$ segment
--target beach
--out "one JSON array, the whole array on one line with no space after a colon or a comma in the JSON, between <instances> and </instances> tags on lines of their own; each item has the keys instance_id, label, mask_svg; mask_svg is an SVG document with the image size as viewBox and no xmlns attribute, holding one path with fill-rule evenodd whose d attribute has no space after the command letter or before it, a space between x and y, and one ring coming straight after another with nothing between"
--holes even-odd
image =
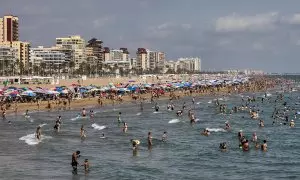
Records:
<instances>
[{"instance_id":1,"label":"beach","mask_svg":"<svg viewBox=\"0 0 300 180\"><path fill-rule=\"evenodd\" d=\"M29 111L30 119L24 119L24 115L10 114L6 119L12 121L11 126L4 121L0 123L1 137L0 143L6 145L0 147L0 155L2 159L0 171L5 178L12 179L98 179L149 179L198 179L202 177L206 179L238 179L249 178L255 179L265 177L273 179L295 179L299 178L297 166L300 162L298 156L295 151L298 147L298 139L293 137L299 135L299 128L290 129L286 126L272 124L270 117L273 111L274 101L281 88L267 90L270 99L263 103L256 101L262 111L259 116L265 120L265 128L259 128L257 120L252 120L246 111L240 111L236 113L219 113L214 104L218 99L221 104L228 104L228 109L240 105L242 97L253 96L259 97L264 96L264 92L245 92L237 94L219 94L215 95L209 94L195 96L195 104L192 103L192 97L187 95L173 101L175 105L175 111L166 110L169 101L168 97L155 100L161 107L157 113L153 108L154 104L146 100L143 111L135 101L112 105L108 103L101 107L87 105L85 101L89 101L93 104L97 103L96 99L84 100L84 106L87 110L93 109L95 113L94 118L87 117L83 118L76 116L81 111L81 107L77 106L73 109L62 110L54 109L50 111ZM267 139L268 143L268 151L255 150L253 143L249 152L244 152L240 149L237 134L242 129L246 137L251 137L252 132L256 132L260 140ZM70 163L71 153L77 150L81 150L80 164L85 159L89 159L91 166L90 172L86 173L80 166L77 175L72 174ZM180 109L185 101L188 109L192 108L198 120L196 124L191 125L186 113L181 117L176 116L175 112ZM290 104L295 103L299 91L283 93L287 96L285 100ZM62 115L62 127L58 133L53 130L54 122L58 115ZM117 123L118 112L122 112L121 119L128 124L128 130L125 134L121 125ZM37 124L42 127L42 138L40 142L35 140L34 133ZM139 139L141 143L137 152L132 152L130 139ZM153 135L153 146L150 150L147 146L147 134L150 130ZM229 151L225 152L219 151L219 144L225 140L228 144ZM87 137L83 140L79 135L81 124L85 127ZM165 130L168 134L167 142L162 143L160 139ZM229 121L232 127L231 131L224 130L225 121ZM209 129L211 136L200 136L204 128ZM280 173L269 173L277 169L281 169ZM106 138L101 138L104 133Z\"/></svg>"},{"instance_id":2,"label":"beach","mask_svg":"<svg viewBox=\"0 0 300 180\"><path fill-rule=\"evenodd\" d=\"M64 105L62 101L67 101L67 98L63 98L59 100L41 101L37 102L21 103L10 103L10 107L6 108L7 113L22 113L27 110L32 111L59 110L76 109L87 106L91 106L100 107L115 103L118 104L122 103L122 104L130 102L139 103L135 100L133 100L132 95L134 94L126 94L122 96L122 102L118 101L116 97L114 100L103 97L101 98L102 106L98 102L99 97L97 96L94 97L90 95L85 98L73 98L70 104L69 103ZM77 84L81 86L98 85L98 86L105 85L111 83L116 84L121 83L125 84L129 81L134 81L130 83L138 84L145 83L155 84L165 82L169 82L173 80L166 78L157 79L156 77L152 77L144 78L134 77L136 78L99 78L82 80L76 79L65 80L55 85L44 84L37 85L39 86L47 89L51 89L60 86L65 86L67 87L73 84ZM160 95L160 99L168 99L172 96L180 97L189 96L203 96L212 95L216 96L225 95L229 92L238 93L236 89L235 91L232 86L225 86L220 88L213 88L205 89L205 91L201 91L194 90L194 94L190 94L189 89L177 89L171 92L173 93L167 92ZM248 84L244 86L240 87L240 92L254 92L263 91L270 87L276 84L269 79L268 78L268 82L272 82L271 85L266 84L266 80L256 79L252 81L252 85ZM139 102L142 99L150 101L152 94L152 90L144 94L138 94ZM27 85L25 86L29 88L34 88L38 86L36 85ZM18 87L24 87L24 85L19 85ZM49 104L51 104L51 108L49 108Z\"/></svg>"}]
</instances>

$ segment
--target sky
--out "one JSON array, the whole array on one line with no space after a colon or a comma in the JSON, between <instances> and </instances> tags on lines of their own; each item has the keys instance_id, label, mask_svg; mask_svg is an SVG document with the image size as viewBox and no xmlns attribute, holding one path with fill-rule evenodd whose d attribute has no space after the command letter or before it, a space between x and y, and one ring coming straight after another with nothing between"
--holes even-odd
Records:
<instances>
[{"instance_id":1,"label":"sky","mask_svg":"<svg viewBox=\"0 0 300 180\"><path fill-rule=\"evenodd\" d=\"M32 42L32 47L41 46L55 46L55 38L71 35L80 35L87 40L94 37L103 41L105 46L115 49L126 47L131 51L131 57L135 57L136 49L140 47L165 52L168 60L175 60L181 57L201 57L203 70L252 69L262 70L266 72L287 72L291 73L300 72L300 21L300 0L294 0L174 0L0 0L0 16L11 14L19 17L19 26L20 40Z\"/></svg>"}]
</instances>

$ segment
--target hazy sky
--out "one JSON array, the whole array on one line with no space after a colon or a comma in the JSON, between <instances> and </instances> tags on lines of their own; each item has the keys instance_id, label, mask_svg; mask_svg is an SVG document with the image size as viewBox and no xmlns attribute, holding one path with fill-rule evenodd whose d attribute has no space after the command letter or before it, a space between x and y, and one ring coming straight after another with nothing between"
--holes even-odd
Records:
<instances>
[{"instance_id":1,"label":"hazy sky","mask_svg":"<svg viewBox=\"0 0 300 180\"><path fill-rule=\"evenodd\" d=\"M20 39L31 42L33 47L39 45L49 46L54 45L56 37L60 37L77 34L82 36L87 40L93 37L104 41L104 45L113 48L128 47L132 56L135 56L135 52L138 47L144 47L153 50L160 50L166 52L167 59L174 59L187 56L201 56L203 69L229 69L244 68L261 69L268 72L299 72L300 58L300 0L168 0L0 0L0 15L11 14L19 16L20 22Z\"/></svg>"}]
</instances>

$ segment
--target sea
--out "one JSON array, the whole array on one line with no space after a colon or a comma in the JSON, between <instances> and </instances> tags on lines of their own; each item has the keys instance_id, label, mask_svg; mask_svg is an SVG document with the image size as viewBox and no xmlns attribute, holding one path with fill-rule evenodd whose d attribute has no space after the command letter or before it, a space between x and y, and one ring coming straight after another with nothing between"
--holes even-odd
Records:
<instances>
[{"instance_id":1,"label":"sea","mask_svg":"<svg viewBox=\"0 0 300 180\"><path fill-rule=\"evenodd\" d=\"M247 112L220 114L213 101L219 99L220 103L227 104L229 108L242 105L242 98L255 96L264 97L264 92L258 93L246 93L221 96L196 96L194 105L190 96L174 101L175 107L174 111L167 110L168 100L157 100L160 110L156 113L152 104L146 101L143 111L134 101L129 103L103 107L85 107L88 111L92 109L96 115L92 118L77 117L81 109L73 109L62 111L50 111L30 112L30 117L25 118L24 114L18 115L9 115L6 120L0 120L0 179L25 180L45 179L58 180L129 179L127 180L140 179L150 180L155 179L196 179L216 180L253 179L265 180L288 179L300 179L300 123L299 117L294 117L294 113L300 111L300 91L293 91L283 92L279 89L267 91L267 98L262 104L260 100L253 103L260 112L259 117L265 121L265 128L258 127L258 120L252 120ZM240 149L237 134L241 130L250 141L253 132L256 132L260 141L267 140L268 148L267 152L263 152L254 148L254 144L250 142L250 151L244 152ZM287 103L291 111L286 113L295 120L296 126L292 128L280 122L273 123L272 114L275 108L284 109L283 102ZM90 163L90 170L87 174L81 165L76 174L72 173L71 154L77 150L81 151L80 164L87 158ZM182 117L177 117L176 112L182 108L183 102L186 102L186 107L194 110L197 120L196 124L191 125L185 111ZM55 132L53 128L58 115L62 115L62 124L60 132ZM118 113L121 112L121 120L128 124L128 131L124 133L117 120ZM34 135L37 125L42 125L42 141L37 141ZM136 139L140 140L139 150L134 154L130 139ZM152 131L153 141L153 146L150 150L147 145L147 133ZM80 128L82 124L85 128L87 136L84 140L80 138ZM221 142L226 142L229 150L225 152L220 151L219 146ZM208 136L202 136L201 133L206 127L212 133ZM281 101L274 102L279 93L283 93L285 98ZM167 142L162 142L161 138L164 131L168 134ZM231 131L224 130L226 120L231 124Z\"/></svg>"}]
</instances>

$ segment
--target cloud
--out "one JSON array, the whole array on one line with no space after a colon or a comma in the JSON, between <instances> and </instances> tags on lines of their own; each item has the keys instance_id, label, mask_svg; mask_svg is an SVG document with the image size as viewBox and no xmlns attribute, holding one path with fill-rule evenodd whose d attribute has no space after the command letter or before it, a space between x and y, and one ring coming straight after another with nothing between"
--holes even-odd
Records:
<instances>
[{"instance_id":1,"label":"cloud","mask_svg":"<svg viewBox=\"0 0 300 180\"><path fill-rule=\"evenodd\" d=\"M151 38L156 38L161 39L169 37L172 35L177 34L181 32L190 30L193 27L189 24L183 24L171 22L166 22L155 26L151 26L146 29L145 36Z\"/></svg>"},{"instance_id":2,"label":"cloud","mask_svg":"<svg viewBox=\"0 0 300 180\"><path fill-rule=\"evenodd\" d=\"M242 16L238 14L235 13L231 15L223 17L218 18L215 23L215 30L218 32L227 32L248 31L263 31L267 30L274 29L276 24L279 20L277 12L271 12L273 13L259 14L252 16Z\"/></svg>"},{"instance_id":3,"label":"cloud","mask_svg":"<svg viewBox=\"0 0 300 180\"><path fill-rule=\"evenodd\" d=\"M28 5L25 5L21 10L21 14L26 15L46 15L51 13L51 11L49 7L45 6L40 6L32 4Z\"/></svg>"},{"instance_id":4,"label":"cloud","mask_svg":"<svg viewBox=\"0 0 300 180\"><path fill-rule=\"evenodd\" d=\"M94 29L95 28L99 28L107 25L115 21L115 16L106 16L102 17L95 19L92 21Z\"/></svg>"},{"instance_id":5,"label":"cloud","mask_svg":"<svg viewBox=\"0 0 300 180\"><path fill-rule=\"evenodd\" d=\"M294 24L300 24L300 13L297 13L289 17L284 17L282 18L282 22L284 22L294 25L292 24L296 25Z\"/></svg>"}]
</instances>

